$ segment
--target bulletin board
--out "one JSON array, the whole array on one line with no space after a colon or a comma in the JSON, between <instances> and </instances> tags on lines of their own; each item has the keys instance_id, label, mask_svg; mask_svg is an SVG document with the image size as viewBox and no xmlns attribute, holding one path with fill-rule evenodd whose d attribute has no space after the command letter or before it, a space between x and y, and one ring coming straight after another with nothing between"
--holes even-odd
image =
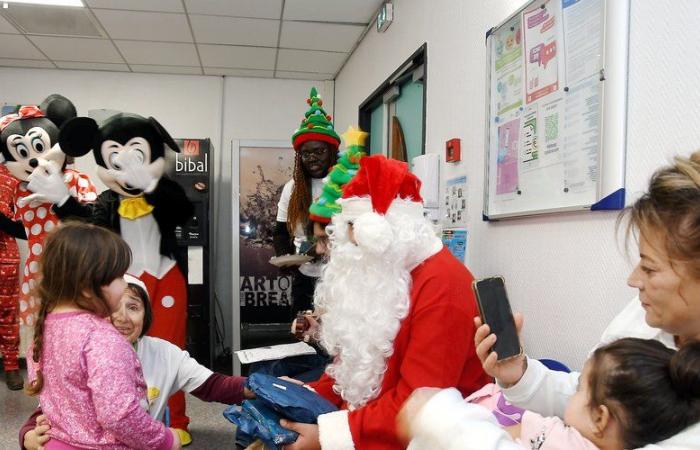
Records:
<instances>
[{"instance_id":1,"label":"bulletin board","mask_svg":"<svg viewBox=\"0 0 700 450\"><path fill-rule=\"evenodd\" d=\"M487 32L487 76L484 208L484 220L576 210L622 209L625 201L625 163L629 26L629 0L535 0L528 3L500 24Z\"/></svg>"}]
</instances>

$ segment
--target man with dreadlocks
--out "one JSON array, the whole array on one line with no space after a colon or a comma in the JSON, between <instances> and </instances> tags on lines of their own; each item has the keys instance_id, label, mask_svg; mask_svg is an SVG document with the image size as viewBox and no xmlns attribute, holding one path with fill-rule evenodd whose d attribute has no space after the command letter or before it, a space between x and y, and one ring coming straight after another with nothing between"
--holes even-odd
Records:
<instances>
[{"instance_id":1,"label":"man with dreadlocks","mask_svg":"<svg viewBox=\"0 0 700 450\"><path fill-rule=\"evenodd\" d=\"M307 103L311 106L292 137L292 141L295 151L294 178L285 184L278 205L277 221L273 239L276 256L298 253L302 244L310 234L309 208L313 199L320 196L323 186L323 178L327 175L329 170L336 162L340 138L335 132L331 118L323 108L323 102L316 89L312 87ZM297 312L312 309L312 303L315 280L303 267L293 270L292 295L292 317L295 317Z\"/></svg>"}]
</instances>

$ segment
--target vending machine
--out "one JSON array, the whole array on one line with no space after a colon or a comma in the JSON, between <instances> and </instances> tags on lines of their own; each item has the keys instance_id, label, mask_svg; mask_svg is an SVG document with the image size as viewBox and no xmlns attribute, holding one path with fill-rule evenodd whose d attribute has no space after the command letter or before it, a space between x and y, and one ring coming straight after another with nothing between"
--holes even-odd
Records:
<instances>
[{"instance_id":1,"label":"vending machine","mask_svg":"<svg viewBox=\"0 0 700 450\"><path fill-rule=\"evenodd\" d=\"M166 175L182 186L194 207L194 214L186 224L176 229L179 257L187 263L188 301L188 314L186 349L199 363L212 368L215 337L213 327L214 307L212 281L210 276L211 222L211 184L214 176L210 170L213 148L209 139L175 139L181 153L166 152Z\"/></svg>"}]
</instances>

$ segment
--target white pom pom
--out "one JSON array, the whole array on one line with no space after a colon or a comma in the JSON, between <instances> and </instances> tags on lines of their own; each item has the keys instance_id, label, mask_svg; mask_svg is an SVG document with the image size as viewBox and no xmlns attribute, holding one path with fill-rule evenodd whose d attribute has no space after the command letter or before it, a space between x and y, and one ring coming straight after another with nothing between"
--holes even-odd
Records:
<instances>
[{"instance_id":1,"label":"white pom pom","mask_svg":"<svg viewBox=\"0 0 700 450\"><path fill-rule=\"evenodd\" d=\"M369 253L379 255L384 253L389 247L393 241L393 233L390 225L384 216L372 212L360 215L353 223L353 231L355 240L361 248Z\"/></svg>"}]
</instances>

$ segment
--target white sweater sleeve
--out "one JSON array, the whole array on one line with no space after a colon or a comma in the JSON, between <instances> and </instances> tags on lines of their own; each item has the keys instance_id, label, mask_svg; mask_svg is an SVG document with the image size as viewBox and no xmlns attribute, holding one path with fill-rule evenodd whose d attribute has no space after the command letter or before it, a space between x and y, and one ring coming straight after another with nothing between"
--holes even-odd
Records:
<instances>
[{"instance_id":1,"label":"white sweater sleeve","mask_svg":"<svg viewBox=\"0 0 700 450\"><path fill-rule=\"evenodd\" d=\"M512 440L506 431L501 428L489 410L481 406L465 402L457 389L452 388L441 391L426 403L412 423L411 427L413 438L408 450L429 450L433 449L450 450L522 450L521 446Z\"/></svg>"},{"instance_id":2,"label":"white sweater sleeve","mask_svg":"<svg viewBox=\"0 0 700 450\"><path fill-rule=\"evenodd\" d=\"M291 197L292 192L294 187L294 180L292 179L287 182L284 186L278 202L278 208L277 212L276 221L281 222L287 222L288 209Z\"/></svg>"},{"instance_id":3,"label":"white sweater sleeve","mask_svg":"<svg viewBox=\"0 0 700 450\"><path fill-rule=\"evenodd\" d=\"M541 362L528 357L528 366L526 372L518 383L511 387L502 389L506 399L517 406L537 413L543 416L557 416L562 418L569 398L575 393L580 375L577 371L569 373L553 371L544 366Z\"/></svg>"},{"instance_id":4,"label":"white sweater sleeve","mask_svg":"<svg viewBox=\"0 0 700 450\"><path fill-rule=\"evenodd\" d=\"M550 370L538 361L528 358L528 368L519 382L512 387L503 389L504 394L511 403L544 416L554 416L563 417L564 411L569 398L575 391L578 383L579 373L573 372L569 374ZM672 336L650 327L645 322L643 309L640 305L639 299L635 297L628 304L611 322L592 351L601 346L624 337L636 337L648 339L656 339L668 346L673 347Z\"/></svg>"}]
</instances>

